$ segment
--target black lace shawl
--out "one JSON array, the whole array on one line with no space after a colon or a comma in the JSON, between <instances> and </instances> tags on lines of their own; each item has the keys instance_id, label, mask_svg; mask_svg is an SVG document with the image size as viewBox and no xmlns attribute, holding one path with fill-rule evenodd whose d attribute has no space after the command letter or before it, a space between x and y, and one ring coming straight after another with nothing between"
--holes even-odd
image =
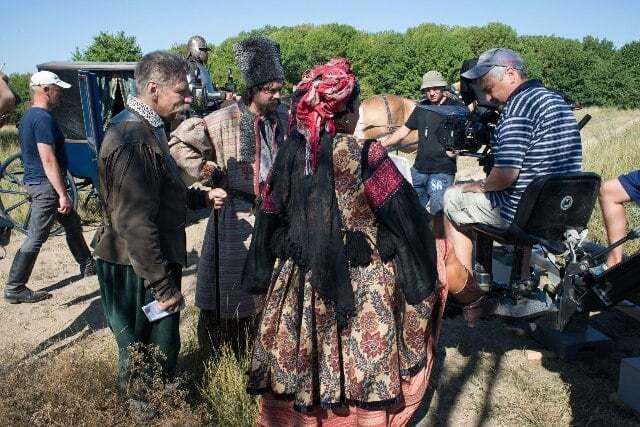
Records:
<instances>
[{"instance_id":1,"label":"black lace shawl","mask_svg":"<svg viewBox=\"0 0 640 427\"><path fill-rule=\"evenodd\" d=\"M305 271L311 271L311 285L328 303L333 303L338 326L343 328L354 309L354 300L349 271L349 266L369 264L371 256L371 248L366 246L358 251L346 249L361 246L350 244L341 223L334 187L333 170L333 138L327 134L322 135L317 169L313 175L305 175L305 145L303 137L295 131L280 149L272 171L272 210L258 209L251 245L244 267L242 286L251 293L265 293L269 288L276 258L291 259ZM408 187L397 188L382 206L372 207L380 220L377 245L385 260L395 259L399 282L410 305L425 299L433 291L436 279L435 256L435 244L428 214L420 207L415 193L409 184L404 181ZM364 154L363 162L363 178L371 179L372 173Z\"/></svg>"}]
</instances>

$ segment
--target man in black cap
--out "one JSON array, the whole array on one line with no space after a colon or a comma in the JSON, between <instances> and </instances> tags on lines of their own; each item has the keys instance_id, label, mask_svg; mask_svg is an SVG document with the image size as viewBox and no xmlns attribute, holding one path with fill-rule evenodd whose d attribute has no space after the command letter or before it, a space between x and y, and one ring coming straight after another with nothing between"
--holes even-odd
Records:
<instances>
[{"instance_id":1,"label":"man in black cap","mask_svg":"<svg viewBox=\"0 0 640 427\"><path fill-rule=\"evenodd\" d=\"M447 190L444 198L446 236L453 245L457 258L471 272L472 244L470 238L459 230L458 226L475 223L487 224L497 228L507 228L513 220L522 193L533 179L541 175L577 172L581 170L581 140L575 117L567 104L560 95L542 86L541 82L527 78L521 57L511 49L495 48L482 53L474 67L463 73L462 77L477 81L488 100L496 104L501 111L491 142L492 150L495 157L494 166L486 179L455 186Z\"/></svg>"}]
</instances>

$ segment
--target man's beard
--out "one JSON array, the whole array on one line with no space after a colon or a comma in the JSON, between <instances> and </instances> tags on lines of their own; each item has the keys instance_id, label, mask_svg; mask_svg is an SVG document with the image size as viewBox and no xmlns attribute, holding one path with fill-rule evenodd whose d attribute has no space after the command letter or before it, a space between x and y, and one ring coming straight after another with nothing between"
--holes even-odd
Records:
<instances>
[{"instance_id":1,"label":"man's beard","mask_svg":"<svg viewBox=\"0 0 640 427\"><path fill-rule=\"evenodd\" d=\"M280 103L280 100L276 100L274 101L270 101L263 104L258 105L258 109L264 114L268 113L275 112L277 108Z\"/></svg>"}]
</instances>

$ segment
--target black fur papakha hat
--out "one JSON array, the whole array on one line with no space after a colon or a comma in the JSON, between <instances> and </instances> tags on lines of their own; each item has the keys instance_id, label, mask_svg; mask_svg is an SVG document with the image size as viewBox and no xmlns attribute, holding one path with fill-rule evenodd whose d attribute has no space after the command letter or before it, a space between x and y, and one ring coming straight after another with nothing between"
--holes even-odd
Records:
<instances>
[{"instance_id":1,"label":"black fur papakha hat","mask_svg":"<svg viewBox=\"0 0 640 427\"><path fill-rule=\"evenodd\" d=\"M240 70L244 75L247 89L268 82L276 80L284 81L284 72L280 58L280 48L278 44L271 40L265 37L252 37L234 44L233 49L235 60Z\"/></svg>"}]
</instances>

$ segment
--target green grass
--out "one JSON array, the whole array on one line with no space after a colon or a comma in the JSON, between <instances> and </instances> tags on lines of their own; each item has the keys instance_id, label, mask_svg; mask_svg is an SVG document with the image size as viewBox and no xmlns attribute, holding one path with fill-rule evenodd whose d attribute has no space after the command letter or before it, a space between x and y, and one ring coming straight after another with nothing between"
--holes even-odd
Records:
<instances>
[{"instance_id":1,"label":"green grass","mask_svg":"<svg viewBox=\"0 0 640 427\"><path fill-rule=\"evenodd\" d=\"M238 358L229 345L225 345L206 363L205 376L205 382L200 390L203 398L206 402L214 425L246 427L255 425L257 414L257 399L247 394L245 390L246 386L246 373L250 362L250 356L248 352Z\"/></svg>"},{"instance_id":2,"label":"green grass","mask_svg":"<svg viewBox=\"0 0 640 427\"><path fill-rule=\"evenodd\" d=\"M19 152L19 145L17 129L13 126L6 126L0 129L0 162L3 162L6 158L15 153Z\"/></svg>"},{"instance_id":3,"label":"green grass","mask_svg":"<svg viewBox=\"0 0 640 427\"><path fill-rule=\"evenodd\" d=\"M178 364L177 381L182 387L168 390L162 384L158 362L164 356L151 349L151 357L142 357L138 348L132 348L131 365L134 371L145 372L149 381L133 381L126 392L118 391L116 383L117 361L117 349L112 335L100 340L93 339L83 340L62 352L21 360L20 352L4 351L0 361L0 418L2 424L19 426L82 425L235 426L254 426L257 414L257 399L245 393L246 373L250 359L248 350L238 358L225 338L219 339L223 344L211 354L200 349L197 342L196 325L199 310L189 306L181 320L182 347ZM158 417L148 423L137 422L129 412L127 399L131 396L145 399L158 411Z\"/></svg>"},{"instance_id":4,"label":"green grass","mask_svg":"<svg viewBox=\"0 0 640 427\"><path fill-rule=\"evenodd\" d=\"M583 144L588 145L594 142L605 140L613 136L618 135L623 131L629 128L631 124L636 123L640 120L640 110L623 110L612 108L589 107L584 109L579 110L575 113L577 120L582 119L586 114L590 114L592 118L581 132Z\"/></svg>"}]
</instances>

